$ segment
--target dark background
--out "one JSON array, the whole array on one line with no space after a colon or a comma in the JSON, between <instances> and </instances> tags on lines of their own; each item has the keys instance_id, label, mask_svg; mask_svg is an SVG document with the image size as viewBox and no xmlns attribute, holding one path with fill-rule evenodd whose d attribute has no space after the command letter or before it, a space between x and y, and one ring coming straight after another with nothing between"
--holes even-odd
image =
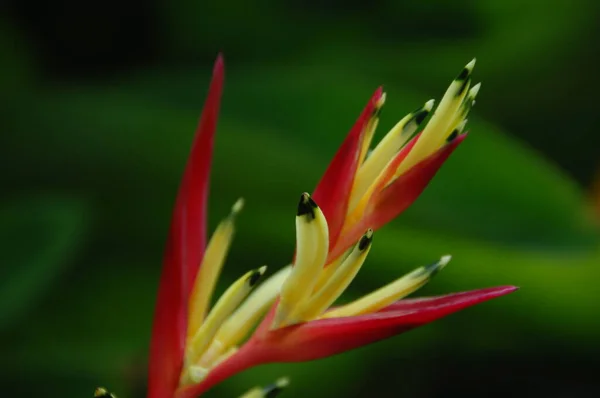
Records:
<instances>
[{"instance_id":1,"label":"dark background","mask_svg":"<svg viewBox=\"0 0 600 398\"><path fill-rule=\"evenodd\" d=\"M449 252L455 257L449 267L421 292L425 295L505 284L521 285L518 293L457 314L411 333L346 354L312 363L266 366L241 374L207 395L230 397L286 374L293 380L286 397L372 396L441 397L521 396L582 397L598 395L600 241L590 193L599 164L598 118L600 3L590 0L556 1L304 1L212 2L191 0L87 3L73 0L36 4L13 0L0 4L0 128L1 167L0 238L0 382L5 396L89 397L96 385L105 385L122 397L143 396L150 327L161 258L173 200L218 50L225 54L227 74L211 184L210 230L240 195L248 202L220 286L224 287L243 271L266 262L274 271L288 262L294 246L293 210L299 193L311 190L372 91L382 83L388 95L378 137L407 113L432 97L439 100L451 80L474 55L478 59L474 79L484 83L469 121L470 136L411 209L377 234L369 260L343 300L353 299Z\"/></svg>"}]
</instances>

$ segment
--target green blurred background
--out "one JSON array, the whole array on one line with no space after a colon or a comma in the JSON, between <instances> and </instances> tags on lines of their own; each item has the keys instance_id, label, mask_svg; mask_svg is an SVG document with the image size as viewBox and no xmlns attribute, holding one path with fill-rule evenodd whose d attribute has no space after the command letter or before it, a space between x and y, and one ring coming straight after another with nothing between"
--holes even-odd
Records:
<instances>
[{"instance_id":1,"label":"green blurred background","mask_svg":"<svg viewBox=\"0 0 600 398\"><path fill-rule=\"evenodd\" d=\"M220 288L247 269L266 263L274 271L288 262L294 246L294 209L299 193L311 190L373 90L382 83L388 95L378 137L408 112L432 97L439 99L451 80L474 55L479 59L474 76L484 84L470 119L470 135L412 208L377 234L368 262L343 300L350 300L448 252L455 259L421 294L436 294L504 284L520 285L520 292L465 311L399 337L332 358L308 364L264 366L241 374L206 395L229 398L286 374L293 380L286 397L387 396L391 397L504 396L588 397L600 393L597 371L600 364L600 238L588 194L599 160L598 117L600 5L597 1L350 1L216 2L188 0L83 2L72 0L36 4L11 0L0 5L0 51L3 71L0 82L2 196L0 204L1 263L0 280L0 382L4 396L91 397L95 385L105 385L123 398L144 396L148 341L161 259L173 201L218 50L225 53L227 74L213 169L210 202L210 230L240 195L247 203Z\"/></svg>"}]
</instances>

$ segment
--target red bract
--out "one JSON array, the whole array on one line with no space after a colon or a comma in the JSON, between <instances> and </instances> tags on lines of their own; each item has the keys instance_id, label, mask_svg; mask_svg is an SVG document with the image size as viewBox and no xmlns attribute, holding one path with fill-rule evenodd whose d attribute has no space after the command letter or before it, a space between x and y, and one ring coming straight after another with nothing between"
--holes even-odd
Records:
<instances>
[{"instance_id":1,"label":"red bract","mask_svg":"<svg viewBox=\"0 0 600 398\"><path fill-rule=\"evenodd\" d=\"M179 381L186 338L188 299L206 244L206 217L209 177L214 135L216 127L224 78L224 70L223 57L219 55L215 64L206 102L196 132L190 155L176 201L166 248L155 311L150 352L150 362L148 388L148 398L167 398L172 397Z\"/></svg>"},{"instance_id":2,"label":"red bract","mask_svg":"<svg viewBox=\"0 0 600 398\"><path fill-rule=\"evenodd\" d=\"M450 261L450 256L443 256L435 263L419 268L376 291L348 304L335 307L334 303L352 281L365 261L373 241L373 232L403 212L422 192L441 166L467 135L462 131L480 85L470 88L470 75L475 61L469 63L451 85L428 124L417 134L420 125L432 110L433 100L403 118L367 156L368 150L386 97L381 88L372 96L317 186L312 197L306 193L301 195L295 220L297 238L294 265L283 269L252 291L265 270L265 266L249 272L232 284L209 311L210 298L233 234L233 217L242 209L242 200L233 205L232 214L220 224L207 246L206 241L206 208L210 163L223 80L223 60L218 56L208 95L176 202L159 289L151 346L148 398L194 398L229 377L250 367L266 363L309 361L337 354L402 333L478 303L513 292L517 287L505 286L419 299L402 299L425 284ZM250 337L245 338L262 317L262 321Z\"/></svg>"}]
</instances>

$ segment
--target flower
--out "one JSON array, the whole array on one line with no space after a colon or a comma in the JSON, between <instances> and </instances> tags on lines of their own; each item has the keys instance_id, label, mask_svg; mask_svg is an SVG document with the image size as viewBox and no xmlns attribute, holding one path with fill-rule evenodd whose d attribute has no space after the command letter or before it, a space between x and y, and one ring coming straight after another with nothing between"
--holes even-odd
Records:
<instances>
[{"instance_id":1,"label":"flower","mask_svg":"<svg viewBox=\"0 0 600 398\"><path fill-rule=\"evenodd\" d=\"M296 252L292 263L258 285L266 266L250 271L230 286L209 310L209 302L234 233L234 220L244 204L241 200L234 204L230 215L219 225L206 245L206 206L211 155L224 75L223 60L218 56L207 98L177 198L161 276L151 343L148 398L193 398L234 374L256 365L275 362L308 361L336 354L404 332L478 303L513 292L517 287L504 286L418 299L403 299L426 283L449 262L450 256L443 256L431 265L421 267L399 279L351 303L337 307L333 306L357 274L371 249L374 231L400 214L417 198L446 159L465 138L466 118L481 85L470 86L475 59L467 65L449 87L427 125L418 133L419 127L433 109L433 99L406 116L369 152L385 96L380 87L373 95L327 169L312 196L307 193L301 195L296 214Z\"/></svg>"}]
</instances>

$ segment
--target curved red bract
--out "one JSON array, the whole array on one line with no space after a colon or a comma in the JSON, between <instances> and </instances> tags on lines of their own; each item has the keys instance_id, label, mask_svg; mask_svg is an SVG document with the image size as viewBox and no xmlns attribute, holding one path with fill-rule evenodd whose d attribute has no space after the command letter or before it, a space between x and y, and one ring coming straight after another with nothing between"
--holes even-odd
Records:
<instances>
[{"instance_id":1,"label":"curved red bract","mask_svg":"<svg viewBox=\"0 0 600 398\"><path fill-rule=\"evenodd\" d=\"M214 66L213 75L204 107L196 132L188 162L185 169L174 208L171 225L166 247L156 306L151 340L148 389L148 398L169 398L173 397L179 381L184 349L187 325L187 302L206 246L206 214L210 168L212 156L212 151L224 78L224 59L219 55Z\"/></svg>"},{"instance_id":2,"label":"curved red bract","mask_svg":"<svg viewBox=\"0 0 600 398\"><path fill-rule=\"evenodd\" d=\"M213 369L202 383L184 388L178 391L177 398L194 398L225 379L250 367L268 363L285 362L300 362L314 360L334 355L382 340L413 329L482 302L514 292L519 288L512 286L501 286L456 293L440 296L401 300L375 313L350 317L317 320L272 331L262 330L255 334L236 354ZM267 317L267 321L272 318L273 311Z\"/></svg>"}]
</instances>

